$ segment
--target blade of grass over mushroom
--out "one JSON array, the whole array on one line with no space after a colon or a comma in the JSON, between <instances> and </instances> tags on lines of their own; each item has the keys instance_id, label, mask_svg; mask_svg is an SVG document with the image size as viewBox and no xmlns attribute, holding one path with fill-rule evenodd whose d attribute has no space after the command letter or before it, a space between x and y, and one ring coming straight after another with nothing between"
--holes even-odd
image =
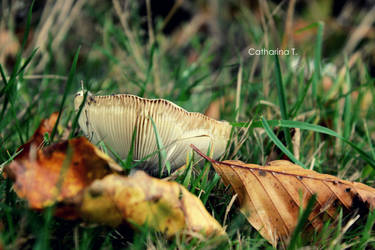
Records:
<instances>
[{"instance_id":1,"label":"blade of grass over mushroom","mask_svg":"<svg viewBox=\"0 0 375 250\"><path fill-rule=\"evenodd\" d=\"M208 182L209 182L208 176L209 170L210 165L209 162L205 162L203 172L201 173L199 177L199 181L201 181L203 189L204 188L206 187ZM207 151L206 155L210 156L208 157L213 157L211 144L210 144Z\"/></svg>"},{"instance_id":2,"label":"blade of grass over mushroom","mask_svg":"<svg viewBox=\"0 0 375 250\"><path fill-rule=\"evenodd\" d=\"M128 170L132 168L134 168L143 163L152 157L157 154L159 154L159 150L157 150L149 154L143 158L134 162L133 163L133 158L128 155L125 161L121 158L119 154L113 150L110 146L104 143L101 145L106 148L104 149L108 151L115 157L115 158L120 164L123 168L124 169ZM135 133L134 140L134 145L135 145L136 132L132 132ZM126 162L129 158L129 163L126 163ZM134 149L133 149L132 154L133 154ZM135 148L134 147L134 146L131 147ZM133 136L132 139L133 141Z\"/></svg>"},{"instance_id":3,"label":"blade of grass over mushroom","mask_svg":"<svg viewBox=\"0 0 375 250\"><path fill-rule=\"evenodd\" d=\"M131 143L130 147L129 152L125 161L124 166L123 166L125 170L127 170L131 169L132 166L133 156L134 149L135 143L137 132L136 126L135 124L133 131L132 137L131 139Z\"/></svg>"},{"instance_id":4,"label":"blade of grass over mushroom","mask_svg":"<svg viewBox=\"0 0 375 250\"><path fill-rule=\"evenodd\" d=\"M110 152L118 162L123 169L125 168L124 165L125 167L125 162L121 158L110 146L106 144L102 141L101 141L96 145L102 147L103 151L107 154L107 152Z\"/></svg>"},{"instance_id":5,"label":"blade of grass over mushroom","mask_svg":"<svg viewBox=\"0 0 375 250\"><path fill-rule=\"evenodd\" d=\"M57 128L59 123L66 99L71 89L73 82L76 70L77 63L80 50L80 46L76 52L73 61L69 74L67 82L65 88L63 97L60 105L58 117L57 119L54 127L51 134L51 140L52 142L57 131Z\"/></svg>"},{"instance_id":6,"label":"blade of grass over mushroom","mask_svg":"<svg viewBox=\"0 0 375 250\"><path fill-rule=\"evenodd\" d=\"M304 130L308 130L328 135L339 138L341 140L352 147L356 151L360 154L363 159L373 168L375 169L375 158L372 157L362 149L350 141L340 135L336 132L328 128L319 125L311 124L299 121L281 120L269 120L267 122L270 127L278 127L295 128L299 128ZM253 121L250 128L263 127L262 121ZM230 123L234 127L244 127L248 126L248 122L244 123Z\"/></svg>"},{"instance_id":7,"label":"blade of grass over mushroom","mask_svg":"<svg viewBox=\"0 0 375 250\"><path fill-rule=\"evenodd\" d=\"M275 63L276 79L276 83L280 108L281 115L283 120L287 120L289 119L288 114L286 103L286 99L285 94L283 82L281 72L279 60L277 55L275 55L274 58ZM288 129L284 128L283 130L288 149L292 151L292 144L291 137L290 133Z\"/></svg>"},{"instance_id":8,"label":"blade of grass over mushroom","mask_svg":"<svg viewBox=\"0 0 375 250\"><path fill-rule=\"evenodd\" d=\"M292 152L288 150L288 148L283 145L283 144L277 137L274 133L266 120L262 116L262 124L265 131L270 138L281 151L286 155L295 163L305 168L307 167L301 162L297 159L295 158Z\"/></svg>"},{"instance_id":9,"label":"blade of grass over mushroom","mask_svg":"<svg viewBox=\"0 0 375 250\"><path fill-rule=\"evenodd\" d=\"M166 167L169 175L171 172L171 168L169 160L167 158L167 154L165 148L164 148L162 140L159 134L155 123L152 118L153 117L149 117L153 127L156 139L156 141L159 153L159 173L161 176L164 170L164 167Z\"/></svg>"},{"instance_id":10,"label":"blade of grass over mushroom","mask_svg":"<svg viewBox=\"0 0 375 250\"><path fill-rule=\"evenodd\" d=\"M69 137L69 139L73 138L73 137L75 133L75 131L78 126L78 120L81 114L81 113L86 101L88 93L87 89L84 93L83 98L83 100L79 107L79 109L77 113L74 118L72 125L71 131Z\"/></svg>"},{"instance_id":11,"label":"blade of grass over mushroom","mask_svg":"<svg viewBox=\"0 0 375 250\"><path fill-rule=\"evenodd\" d=\"M190 184L191 179L192 175L193 161L193 154L188 153L187 157L187 161L186 164L187 164L185 172L183 177L183 184L187 189Z\"/></svg>"}]
</instances>

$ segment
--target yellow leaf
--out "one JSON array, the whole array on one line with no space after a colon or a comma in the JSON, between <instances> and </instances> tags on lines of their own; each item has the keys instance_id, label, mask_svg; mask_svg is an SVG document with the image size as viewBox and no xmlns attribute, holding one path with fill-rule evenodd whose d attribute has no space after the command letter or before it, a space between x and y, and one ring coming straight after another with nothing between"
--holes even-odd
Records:
<instances>
[{"instance_id":1,"label":"yellow leaf","mask_svg":"<svg viewBox=\"0 0 375 250\"><path fill-rule=\"evenodd\" d=\"M125 177L113 174L106 176L104 179L95 181L84 193L81 208L81 214L86 220L116 226L120 224L124 221L132 225L146 225L167 235L171 236L179 232L185 231L198 232L204 235L225 234L223 229L217 221L209 214L200 200L179 184L174 182L168 182L155 178L149 176L141 171L137 171L133 176Z\"/></svg>"}]
</instances>

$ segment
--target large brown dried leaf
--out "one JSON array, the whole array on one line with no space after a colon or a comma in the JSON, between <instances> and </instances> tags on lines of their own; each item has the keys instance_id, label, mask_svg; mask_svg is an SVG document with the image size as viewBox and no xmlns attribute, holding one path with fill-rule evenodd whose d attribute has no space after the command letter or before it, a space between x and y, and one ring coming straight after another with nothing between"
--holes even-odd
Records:
<instances>
[{"instance_id":1,"label":"large brown dried leaf","mask_svg":"<svg viewBox=\"0 0 375 250\"><path fill-rule=\"evenodd\" d=\"M234 190L238 195L241 206L241 210L245 215L252 226L258 230L262 236L276 247L278 240L287 241L291 235L296 226L298 221L300 208L305 208L309 200L313 194L317 194L317 202L312 212L309 217L309 222L314 229L318 230L323 226L324 220L336 217L339 207L343 208L345 212L353 212L358 209L360 213L366 213L370 209L375 208L375 189L361 183L342 180L334 176L325 174L321 174L314 171L305 169L288 161L282 160L274 161L265 166L261 166L253 164L246 164L240 161L216 161L205 156L204 157L212 163L215 169L220 175L226 185L230 184Z\"/></svg>"},{"instance_id":2,"label":"large brown dried leaf","mask_svg":"<svg viewBox=\"0 0 375 250\"><path fill-rule=\"evenodd\" d=\"M225 234L223 229L220 225L207 211L201 201L182 186L175 182L169 182L151 177L141 171L137 171L133 176L126 177L117 175L108 175L104 179L95 181L85 192L83 198L81 206L81 214L86 220L116 226L125 221L130 224L143 225L145 224L154 229L165 233L170 236L182 231L194 232L198 232L204 235L220 234Z\"/></svg>"}]
</instances>

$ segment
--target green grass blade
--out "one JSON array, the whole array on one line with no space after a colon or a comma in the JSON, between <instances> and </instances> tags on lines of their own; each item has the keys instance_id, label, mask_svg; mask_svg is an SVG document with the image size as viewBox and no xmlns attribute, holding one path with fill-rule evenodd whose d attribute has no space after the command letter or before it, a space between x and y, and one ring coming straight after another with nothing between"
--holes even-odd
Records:
<instances>
[{"instance_id":1,"label":"green grass blade","mask_svg":"<svg viewBox=\"0 0 375 250\"><path fill-rule=\"evenodd\" d=\"M10 158L1 164L0 165L0 176L3 172L4 167L10 163L12 160L13 162L13 159L23 151L23 148L22 148L19 150L9 157Z\"/></svg>"},{"instance_id":2,"label":"green grass blade","mask_svg":"<svg viewBox=\"0 0 375 250\"><path fill-rule=\"evenodd\" d=\"M361 235L362 235L359 245L359 249L366 249L366 247L371 237L372 231L372 229L375 223L375 210L371 210L369 214L364 228L362 231Z\"/></svg>"},{"instance_id":3,"label":"green grass blade","mask_svg":"<svg viewBox=\"0 0 375 250\"><path fill-rule=\"evenodd\" d=\"M1 73L3 80L6 85L4 89L2 89L1 94L5 93L5 96L1 113L0 114L0 120L3 120L6 113L8 105L10 101L11 107L12 117L14 117L15 124L15 128L19 137L21 144L24 144L23 136L19 122L17 118L17 113L15 105L15 101L17 94L17 83L16 79L18 75L18 70L20 66L24 49L27 42L31 24L32 11L35 0L33 0L28 11L26 23L25 32L23 38L22 45L20 49L17 53L16 60L13 70L10 77L8 81L6 81L6 76L2 67L1 69ZM34 55L32 53L31 57Z\"/></svg>"},{"instance_id":4,"label":"green grass blade","mask_svg":"<svg viewBox=\"0 0 375 250\"><path fill-rule=\"evenodd\" d=\"M134 147L137 134L137 129L135 124L133 131L131 142L131 148L130 146L129 152L125 161L124 169L127 170L131 169L132 165L133 157Z\"/></svg>"},{"instance_id":5,"label":"green grass blade","mask_svg":"<svg viewBox=\"0 0 375 250\"><path fill-rule=\"evenodd\" d=\"M367 125L366 121L364 124L364 125L366 137L368 142L372 158L375 159L375 151L370 135Z\"/></svg>"},{"instance_id":6,"label":"green grass blade","mask_svg":"<svg viewBox=\"0 0 375 250\"><path fill-rule=\"evenodd\" d=\"M279 60L277 55L275 55L274 59L275 63L276 79L276 84L278 95L279 102L281 115L283 120L289 120L288 113L286 104L286 100L284 87L281 72ZM292 146L291 137L290 133L288 129L284 128L283 130L288 149L292 151Z\"/></svg>"},{"instance_id":7,"label":"green grass blade","mask_svg":"<svg viewBox=\"0 0 375 250\"><path fill-rule=\"evenodd\" d=\"M351 96L350 94L345 97L343 120L344 124L343 138L349 139L351 131L352 126L351 125L351 119L352 113L351 109L352 105ZM348 90L350 93L351 87L351 81L349 73L349 68L347 62L347 60L345 60L346 62L346 72L345 76L346 80L346 84L348 85Z\"/></svg>"},{"instance_id":8,"label":"green grass blade","mask_svg":"<svg viewBox=\"0 0 375 250\"><path fill-rule=\"evenodd\" d=\"M53 141L54 137L56 134L58 125L61 118L61 116L64 106L65 102L67 97L70 92L73 81L75 75L78 58L79 57L80 47L76 51L73 61L69 74L65 89L64 93L63 98L60 105L59 112L57 119L51 134L51 141Z\"/></svg>"},{"instance_id":9,"label":"green grass blade","mask_svg":"<svg viewBox=\"0 0 375 250\"><path fill-rule=\"evenodd\" d=\"M189 154L189 156L187 162L186 169L184 175L183 182L182 182L185 187L188 188L189 184L190 186L192 176L193 162L193 155L195 154Z\"/></svg>"},{"instance_id":10,"label":"green grass blade","mask_svg":"<svg viewBox=\"0 0 375 250\"><path fill-rule=\"evenodd\" d=\"M167 158L167 154L165 149L161 138L156 127L156 125L153 120L152 117L149 117L153 127L156 139L156 141L159 153L159 169L160 173L158 174L162 175L164 169L164 165L166 166L168 173L170 176L171 170L171 166L169 161Z\"/></svg>"},{"instance_id":11,"label":"green grass blade","mask_svg":"<svg viewBox=\"0 0 375 250\"><path fill-rule=\"evenodd\" d=\"M274 58L275 65L276 83L277 90L279 103L280 107L281 117L282 115L283 120L288 120L288 114L286 104L285 90L284 89L282 77L281 72L280 63L277 55L275 55Z\"/></svg>"},{"instance_id":12,"label":"green grass blade","mask_svg":"<svg viewBox=\"0 0 375 250\"><path fill-rule=\"evenodd\" d=\"M213 189L217 184L221 178L216 172L214 178L210 181L208 186L205 189L205 191L201 198L203 204L206 205L208 199Z\"/></svg>"},{"instance_id":13,"label":"green grass blade","mask_svg":"<svg viewBox=\"0 0 375 250\"><path fill-rule=\"evenodd\" d=\"M29 57L28 57L20 68L19 70L18 68L17 75L18 75L22 73L29 64L35 55L38 49L34 49Z\"/></svg>"},{"instance_id":14,"label":"green grass blade","mask_svg":"<svg viewBox=\"0 0 375 250\"><path fill-rule=\"evenodd\" d=\"M3 84L4 82L4 86L1 90L0 92L0 96L1 98L4 93L6 88L6 87L8 84L8 83L5 72L1 64L0 65L0 73L2 78Z\"/></svg>"},{"instance_id":15,"label":"green grass blade","mask_svg":"<svg viewBox=\"0 0 375 250\"><path fill-rule=\"evenodd\" d=\"M292 118L296 117L301 107L304 102L307 95L307 94L312 82L310 79L305 86L302 94L298 96L298 100L295 104L291 110L290 114L290 118Z\"/></svg>"},{"instance_id":16,"label":"green grass blade","mask_svg":"<svg viewBox=\"0 0 375 250\"><path fill-rule=\"evenodd\" d=\"M360 148L353 143L348 140L334 131L328 128L321 126L298 121L294 121L286 120L288 121L280 120L269 120L267 122L269 126L274 127L301 128L299 129L308 130L324 134L339 138L341 140L349 145L356 151L360 154L363 159L375 169L375 159L365 152ZM250 128L263 127L263 121L253 121ZM235 127L246 127L249 123L230 123Z\"/></svg>"},{"instance_id":17,"label":"green grass blade","mask_svg":"<svg viewBox=\"0 0 375 250\"><path fill-rule=\"evenodd\" d=\"M314 70L312 78L312 96L315 101L318 101L317 92L317 87L319 82L321 78L321 70L320 72L321 60L322 48L323 36L324 26L323 22L318 22L317 25L317 37L315 46L314 65Z\"/></svg>"},{"instance_id":18,"label":"green grass blade","mask_svg":"<svg viewBox=\"0 0 375 250\"><path fill-rule=\"evenodd\" d=\"M316 202L316 194L313 194L309 200L307 205L305 209L302 212L299 217L298 223L293 232L288 248L293 250L298 248L299 247L298 245L299 241L301 238L300 236L302 232L304 227L308 221L308 218L312 211Z\"/></svg>"},{"instance_id":19,"label":"green grass blade","mask_svg":"<svg viewBox=\"0 0 375 250\"><path fill-rule=\"evenodd\" d=\"M264 117L263 116L262 119L262 123L263 127L270 138L281 151L286 155L295 163L305 168L307 167L304 164L294 157L293 153L290 152L277 137L272 130L266 119L265 121Z\"/></svg>"},{"instance_id":20,"label":"green grass blade","mask_svg":"<svg viewBox=\"0 0 375 250\"><path fill-rule=\"evenodd\" d=\"M78 111L75 117L74 118L72 125L71 134L70 132L69 139L73 138L74 135L76 130L76 127L78 127L78 121L84 106L85 105L88 93L88 91L85 91L84 94L82 103L81 103Z\"/></svg>"},{"instance_id":21,"label":"green grass blade","mask_svg":"<svg viewBox=\"0 0 375 250\"><path fill-rule=\"evenodd\" d=\"M30 30L30 26L31 22L32 12L35 1L36 0L33 0L31 3L30 7L28 11L27 18L26 28L24 34L22 44L21 51L24 51L28 38Z\"/></svg>"}]
</instances>

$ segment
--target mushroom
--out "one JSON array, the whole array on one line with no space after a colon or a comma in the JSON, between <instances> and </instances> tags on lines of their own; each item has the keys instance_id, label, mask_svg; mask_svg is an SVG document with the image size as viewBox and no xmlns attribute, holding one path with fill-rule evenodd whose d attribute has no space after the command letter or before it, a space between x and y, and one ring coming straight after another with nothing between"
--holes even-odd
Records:
<instances>
[{"instance_id":1,"label":"mushroom","mask_svg":"<svg viewBox=\"0 0 375 250\"><path fill-rule=\"evenodd\" d=\"M140 164L141 168L152 174L158 173L159 159L156 131L159 135L166 154L166 158L170 163L172 171L185 164L187 153L191 151L190 144L194 145L203 152L207 152L210 148L213 158L218 158L225 152L226 146L230 136L232 126L228 122L215 120L200 113L189 112L169 101L162 99L147 99L128 94L121 94L101 96L94 96L88 93L78 121L81 128L87 137L95 144L101 141L122 158L126 158L131 148L133 132L136 129L133 151L133 160L142 160L147 159ZM74 98L75 109L77 113L84 99L83 91L79 91Z\"/></svg>"}]
</instances>

